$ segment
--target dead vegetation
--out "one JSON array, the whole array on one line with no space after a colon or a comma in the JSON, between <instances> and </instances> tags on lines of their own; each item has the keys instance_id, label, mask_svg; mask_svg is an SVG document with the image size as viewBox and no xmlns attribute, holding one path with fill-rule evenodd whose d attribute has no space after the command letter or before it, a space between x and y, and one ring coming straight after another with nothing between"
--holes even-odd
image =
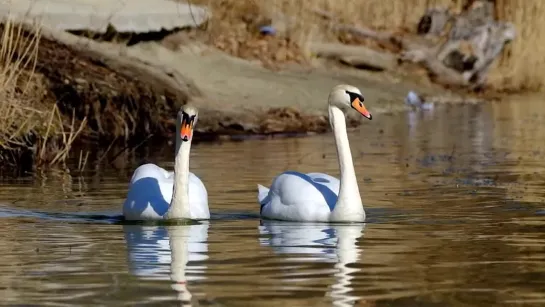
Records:
<instances>
[{"instance_id":1,"label":"dead vegetation","mask_svg":"<svg viewBox=\"0 0 545 307\"><path fill-rule=\"evenodd\" d=\"M209 43L221 50L231 55L247 59L253 59L261 61L266 68L277 69L281 64L291 63L306 64L309 58L305 56L304 47L301 43L302 36L297 38L299 29L305 29L301 26L287 29L285 24L280 25L277 13L281 14L285 11L294 12L288 8L275 12L276 5L285 6L276 0L272 6L265 1L209 0L197 0L190 3L206 5L212 10L212 19L208 21L205 28L207 32ZM280 35L268 36L260 34L259 27L273 24L278 27L286 30L287 35ZM305 18L298 15L295 21L302 22Z\"/></svg>"},{"instance_id":2,"label":"dead vegetation","mask_svg":"<svg viewBox=\"0 0 545 307\"><path fill-rule=\"evenodd\" d=\"M64 114L74 113L77 121L87 120L87 126L82 135L86 138L108 142L112 139L118 137L127 139L135 135L143 135L169 129L169 123L163 122L165 118L169 118L175 103L174 95L160 95L146 82L130 75L128 71L123 69L115 70L103 63L97 62L96 58L89 56L50 38L42 37L37 70L49 80L47 89L57 102L60 112Z\"/></svg>"},{"instance_id":3,"label":"dead vegetation","mask_svg":"<svg viewBox=\"0 0 545 307\"><path fill-rule=\"evenodd\" d=\"M37 37L29 52L17 51L6 55L6 79L10 71L17 71L17 82L4 87L12 99L10 106L18 114L2 113L10 116L3 131L6 141L1 156L3 160L19 165L49 165L65 161L69 153L78 161L78 169L87 163L87 152L69 152L75 140L84 140L111 146L115 141L126 142L128 151L135 144L140 144L152 138L170 137L175 123L172 114L191 97L198 98L201 92L191 83L177 72L136 57L122 45L96 41L61 31L43 28L39 31L26 25L17 28L20 36L27 38ZM261 116L248 115L246 121L238 114L229 123L229 114L220 110L208 110L204 107L200 110L208 115L199 123L199 138L214 139L223 134L264 134L321 131L327 127L323 118L302 115L296 110L273 110ZM8 46L17 39L7 36L4 46ZM13 131L8 130L13 125Z\"/></svg>"},{"instance_id":4,"label":"dead vegetation","mask_svg":"<svg viewBox=\"0 0 545 307\"><path fill-rule=\"evenodd\" d=\"M15 165L26 169L62 163L67 159L75 141L83 139L109 144L115 139L128 140L135 136L166 136L174 125L171 113L187 100L187 93L175 77L168 77L166 73L155 71L153 67L127 59L116 54L109 57L103 46L90 40L80 46L69 39L78 38L68 33L50 31L44 28L40 29L27 24L18 26L8 21L0 27L2 42L0 53L1 58L0 93L0 166ZM80 152L80 164L84 164L86 153Z\"/></svg>"},{"instance_id":5,"label":"dead vegetation","mask_svg":"<svg viewBox=\"0 0 545 307\"><path fill-rule=\"evenodd\" d=\"M78 135L108 143L117 138L128 139L134 136L168 135L173 127L172 112L187 100L191 86L168 72L124 56L121 51L110 51L108 47L90 39L83 43L74 43L70 33L56 35L14 25L8 22L1 27L0 68L0 162L50 164L64 161ZM191 3L208 5L214 13L205 27L209 43L230 54L242 58L259 60L267 67L275 69L286 63L309 64L317 56L330 55L338 51L333 43L341 43L347 47L345 54L340 57L343 63L378 70L392 69L404 47L402 38L416 34L420 19L428 8L442 5L457 14L474 1L464 0L367 0L363 1L349 0L264 1L220 0L196 0ZM495 15L502 20L512 21L516 27L518 37L494 64L488 82L501 90L541 89L543 82L541 66L545 65L541 53L540 12L545 11L545 4L536 0L495 0ZM273 109L246 127L236 124L216 128L227 132L274 133L281 131L325 131L328 125L325 118L306 117L291 109ZM273 26L276 35L260 34L263 26ZM367 47L363 57L360 53L359 46ZM84 161L86 154L80 152L80 162ZM192 35L199 36L202 31L192 31ZM387 56L383 51L397 56Z\"/></svg>"},{"instance_id":6,"label":"dead vegetation","mask_svg":"<svg viewBox=\"0 0 545 307\"><path fill-rule=\"evenodd\" d=\"M545 21L541 17L545 11L545 2L537 0L496 0L497 16L503 20L508 20L514 23L517 30L517 38L507 49L503 54L491 78L491 82L501 88L508 90L542 90L545 83L545 59L542 54L545 54L545 45L542 43L545 39L545 34L542 27Z\"/></svg>"},{"instance_id":7,"label":"dead vegetation","mask_svg":"<svg viewBox=\"0 0 545 307\"><path fill-rule=\"evenodd\" d=\"M77 126L74 121L66 122L61 116L53 100L49 99L47 95L45 80L35 71L40 40L40 33L39 29L31 33L27 32L21 26L8 21L0 26L0 38L1 42L0 53L0 161L1 165L20 163L54 164L65 160L76 137L81 131L85 123L85 119Z\"/></svg>"},{"instance_id":8,"label":"dead vegetation","mask_svg":"<svg viewBox=\"0 0 545 307\"><path fill-rule=\"evenodd\" d=\"M314 43L340 42L351 45L362 45L376 51L400 52L402 48L390 39L377 39L372 35L361 35L361 31L340 30L339 25L354 28L369 29L376 33L402 37L416 34L419 21L426 10L435 7L443 7L454 14L458 14L471 5L475 0L367 0L363 1L351 0L315 0L297 1L277 0L273 1L211 0L198 0L190 2L206 5L212 9L213 15L207 26L210 43L231 54L240 57L260 60L267 67L276 67L288 62L307 63L318 53L328 53ZM501 58L492 64L487 82L493 89L502 91L535 90L541 89L545 79L541 76L545 62L542 55L540 23L540 12L545 12L545 4L536 0L489 0L495 4L495 17L502 21L513 22L518 36L502 53ZM346 64L369 66L368 58L375 55L369 53L360 57L348 56L340 61ZM265 25L270 25L277 31L275 36L261 35L259 29ZM370 68L382 70L390 64L386 63Z\"/></svg>"}]
</instances>

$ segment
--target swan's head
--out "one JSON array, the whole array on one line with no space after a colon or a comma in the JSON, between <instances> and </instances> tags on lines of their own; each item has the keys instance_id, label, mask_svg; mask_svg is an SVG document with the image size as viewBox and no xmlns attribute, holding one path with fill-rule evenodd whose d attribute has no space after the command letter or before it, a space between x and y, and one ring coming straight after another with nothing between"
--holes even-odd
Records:
<instances>
[{"instance_id":1,"label":"swan's head","mask_svg":"<svg viewBox=\"0 0 545 307\"><path fill-rule=\"evenodd\" d=\"M357 111L362 115L370 120L372 119L372 115L366 108L364 104L364 98L360 90L356 87L349 85L342 84L334 87L330 93L329 98L329 104L337 107L346 112L350 108L351 108Z\"/></svg>"},{"instance_id":2,"label":"swan's head","mask_svg":"<svg viewBox=\"0 0 545 307\"><path fill-rule=\"evenodd\" d=\"M194 127L196 125L198 117L198 110L194 106L188 105L184 105L178 113L179 132L181 140L185 142L190 141L193 135Z\"/></svg>"}]
</instances>

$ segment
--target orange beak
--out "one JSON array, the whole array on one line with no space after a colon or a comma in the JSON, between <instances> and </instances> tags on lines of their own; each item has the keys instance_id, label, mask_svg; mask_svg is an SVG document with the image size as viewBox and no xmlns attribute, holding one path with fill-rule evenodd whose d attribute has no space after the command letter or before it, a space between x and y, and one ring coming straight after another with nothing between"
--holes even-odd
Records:
<instances>
[{"instance_id":1,"label":"orange beak","mask_svg":"<svg viewBox=\"0 0 545 307\"><path fill-rule=\"evenodd\" d=\"M189 122L189 123L184 120L181 125L180 132L181 139L184 141L188 141L191 139L193 128L192 122Z\"/></svg>"},{"instance_id":2,"label":"orange beak","mask_svg":"<svg viewBox=\"0 0 545 307\"><path fill-rule=\"evenodd\" d=\"M369 119L370 120L372 119L372 115L371 114L366 108L363 103L359 98L355 98L352 102L352 104L351 104L353 108L365 117Z\"/></svg>"}]
</instances>

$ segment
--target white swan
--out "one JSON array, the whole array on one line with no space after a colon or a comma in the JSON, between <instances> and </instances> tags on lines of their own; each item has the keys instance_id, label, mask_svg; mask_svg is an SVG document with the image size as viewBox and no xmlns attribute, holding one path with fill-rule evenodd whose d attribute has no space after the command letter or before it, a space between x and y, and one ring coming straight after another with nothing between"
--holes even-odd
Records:
<instances>
[{"instance_id":1,"label":"white swan","mask_svg":"<svg viewBox=\"0 0 545 307\"><path fill-rule=\"evenodd\" d=\"M373 119L363 104L364 99L359 89L349 85L336 85L330 93L328 101L329 109L329 119L334 133L341 176L340 180L329 175L321 173L312 173L304 174L292 171L288 171L279 175L274 179L270 189L258 184L258 200L261 205L261 216L270 219L293 221L338 222L365 222L365 213L360 195L348 139L344 112L352 108L368 119Z\"/></svg>"},{"instance_id":2,"label":"white swan","mask_svg":"<svg viewBox=\"0 0 545 307\"><path fill-rule=\"evenodd\" d=\"M194 127L197 123L198 115L198 110L194 106L185 105L178 113L176 125L176 150L174 172L169 172L154 164L144 164L136 169L131 179L127 197L123 205L123 214L126 220L151 220L174 219L210 219L207 192L205 186L199 178L189 171L190 150Z\"/></svg>"}]
</instances>

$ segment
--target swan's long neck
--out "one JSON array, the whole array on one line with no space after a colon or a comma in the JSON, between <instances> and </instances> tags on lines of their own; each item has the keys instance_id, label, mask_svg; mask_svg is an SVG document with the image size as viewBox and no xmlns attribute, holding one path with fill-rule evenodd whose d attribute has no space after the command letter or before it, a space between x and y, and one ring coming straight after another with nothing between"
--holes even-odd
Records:
<instances>
[{"instance_id":1,"label":"swan's long neck","mask_svg":"<svg viewBox=\"0 0 545 307\"><path fill-rule=\"evenodd\" d=\"M172 219L190 219L191 215L189 203L188 191L189 177L189 160L190 156L191 140L184 142L181 138L178 131L180 131L179 126L177 129L175 162L174 171L174 180L172 197L169 209L166 215L167 218Z\"/></svg>"},{"instance_id":2,"label":"swan's long neck","mask_svg":"<svg viewBox=\"0 0 545 307\"><path fill-rule=\"evenodd\" d=\"M365 221L365 214L362 203L353 163L349 142L346 129L346 119L343 111L334 105L329 105L329 111L330 123L334 133L341 175L340 184L340 189L337 202L330 218L335 221Z\"/></svg>"}]
</instances>

